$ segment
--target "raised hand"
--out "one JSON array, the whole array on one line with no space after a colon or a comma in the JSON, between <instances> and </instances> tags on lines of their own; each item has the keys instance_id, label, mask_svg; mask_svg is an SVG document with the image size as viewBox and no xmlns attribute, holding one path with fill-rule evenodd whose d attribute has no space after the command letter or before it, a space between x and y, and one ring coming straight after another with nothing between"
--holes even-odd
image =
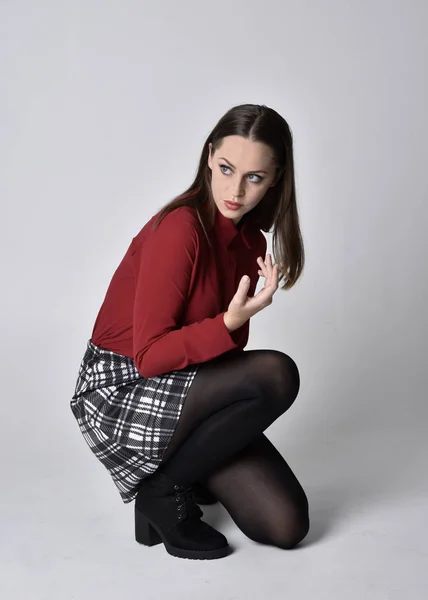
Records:
<instances>
[{"instance_id":1,"label":"raised hand","mask_svg":"<svg viewBox=\"0 0 428 600\"><path fill-rule=\"evenodd\" d=\"M274 294L278 288L278 264L273 265L271 255L266 253L266 263L259 256L257 260L260 267L258 273L265 278L265 285L254 297L247 297L251 279L247 276L243 276L240 281L236 292L229 305L227 310L224 315L224 321L229 331L232 331L238 328L255 314L270 305Z\"/></svg>"}]
</instances>

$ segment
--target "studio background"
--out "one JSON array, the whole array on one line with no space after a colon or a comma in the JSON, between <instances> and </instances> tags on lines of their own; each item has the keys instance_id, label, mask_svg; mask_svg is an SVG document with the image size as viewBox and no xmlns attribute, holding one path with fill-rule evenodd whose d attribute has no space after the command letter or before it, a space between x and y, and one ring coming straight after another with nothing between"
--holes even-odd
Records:
<instances>
[{"instance_id":1,"label":"studio background","mask_svg":"<svg viewBox=\"0 0 428 600\"><path fill-rule=\"evenodd\" d=\"M7 600L113 598L139 593L145 598L293 598L402 599L423 600L427 590L425 537L428 530L426 465L428 292L427 265L428 4L423 1L354 0L211 2L136 1L0 1L1 102L0 168L2 289L0 318L2 391L0 595ZM204 507L205 519L222 530L238 551L219 561L185 561L168 556L162 545L147 549L134 543L132 506L124 506L108 473L89 451L69 407L79 366L110 279L132 239L151 216L193 181L203 142L217 121L228 108L241 103L265 104L280 112L293 131L298 205L306 254L304 275L290 292L276 291L272 305L251 319L248 349L273 348L289 354L300 368L301 388L295 404L265 432L288 461L309 496L312 529L301 547L292 552L258 545L244 537L221 507Z\"/></svg>"}]
</instances>

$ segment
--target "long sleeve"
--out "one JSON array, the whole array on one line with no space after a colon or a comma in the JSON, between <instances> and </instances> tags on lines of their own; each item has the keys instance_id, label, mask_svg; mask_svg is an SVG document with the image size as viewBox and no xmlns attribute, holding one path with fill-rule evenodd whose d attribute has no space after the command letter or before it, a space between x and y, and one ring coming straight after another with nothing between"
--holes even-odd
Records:
<instances>
[{"instance_id":1,"label":"long sleeve","mask_svg":"<svg viewBox=\"0 0 428 600\"><path fill-rule=\"evenodd\" d=\"M133 312L133 339L134 361L137 369L143 377L147 378L171 371L181 369L189 365L207 361L230 350L236 349L238 345L224 324L223 313L182 327L181 322L187 297L192 285L196 270L202 267L199 263L199 235L191 218L186 211L175 211L165 217L156 230L152 231L142 248L137 247L133 255L136 280L135 300Z\"/></svg>"},{"instance_id":2,"label":"long sleeve","mask_svg":"<svg viewBox=\"0 0 428 600\"><path fill-rule=\"evenodd\" d=\"M267 247L267 240L260 230L257 241L254 241L254 246L251 255L250 261L243 267L242 272L238 272L238 282L244 274L247 274L250 278L251 283L248 292L248 296L250 297L254 296L255 291L261 276L258 275L258 271L259 267L257 261L257 257L260 256L265 259ZM232 333L237 344L236 351L243 351L248 342L250 330L250 323L251 319L248 319L241 327Z\"/></svg>"}]
</instances>

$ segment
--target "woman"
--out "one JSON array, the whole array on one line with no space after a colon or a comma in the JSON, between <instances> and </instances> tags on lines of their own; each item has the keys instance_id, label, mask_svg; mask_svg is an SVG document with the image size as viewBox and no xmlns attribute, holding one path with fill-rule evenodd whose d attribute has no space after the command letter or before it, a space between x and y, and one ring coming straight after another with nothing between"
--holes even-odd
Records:
<instances>
[{"instance_id":1,"label":"woman","mask_svg":"<svg viewBox=\"0 0 428 600\"><path fill-rule=\"evenodd\" d=\"M199 518L204 515L198 504L220 501L244 534L258 542L291 549L306 536L309 526L307 497L295 475L263 431L291 406L297 396L300 384L298 368L292 358L276 350L243 351L248 341L250 317L270 305L280 282L284 278L283 290L290 289L300 277L305 262L296 204L292 136L287 123L277 112L265 106L247 104L231 108L214 127L204 145L195 181L188 189L151 218L134 238L113 276L99 312L81 364L71 407L87 444L110 473L125 503L135 500L135 532L137 541L149 546L162 542L172 556L196 559L216 559L231 552L226 537ZM267 243L262 231L272 230L276 265L266 251ZM259 276L264 278L264 288L254 295Z\"/></svg>"}]
</instances>

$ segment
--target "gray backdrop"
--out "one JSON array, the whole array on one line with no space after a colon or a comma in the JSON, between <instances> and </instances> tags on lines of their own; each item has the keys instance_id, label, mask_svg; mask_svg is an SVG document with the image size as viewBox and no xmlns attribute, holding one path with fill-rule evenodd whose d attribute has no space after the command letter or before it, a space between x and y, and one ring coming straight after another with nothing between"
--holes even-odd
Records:
<instances>
[{"instance_id":1,"label":"gray backdrop","mask_svg":"<svg viewBox=\"0 0 428 600\"><path fill-rule=\"evenodd\" d=\"M122 598L127 594L145 598L323 598L421 600L427 595L425 538L428 531L426 459L428 294L427 265L428 4L423 0L201 1L4 0L0 1L1 113L1 255L2 259L1 360L2 383L0 596L6 600ZM205 519L225 533L237 552L218 561L190 561L170 557L161 545L150 549L134 543L132 506L124 506L109 476L87 447L69 408L81 358L109 282L130 241L153 213L192 183L204 138L227 109L243 102L268 104L287 118L294 135L298 202L307 258L304 276L290 292L277 291L273 304L252 319L249 348L274 348L290 354L301 368L301 391L293 407L266 431L304 485L311 507L311 531L301 547L292 552L256 544L241 534L222 506L204 507Z\"/></svg>"}]
</instances>

